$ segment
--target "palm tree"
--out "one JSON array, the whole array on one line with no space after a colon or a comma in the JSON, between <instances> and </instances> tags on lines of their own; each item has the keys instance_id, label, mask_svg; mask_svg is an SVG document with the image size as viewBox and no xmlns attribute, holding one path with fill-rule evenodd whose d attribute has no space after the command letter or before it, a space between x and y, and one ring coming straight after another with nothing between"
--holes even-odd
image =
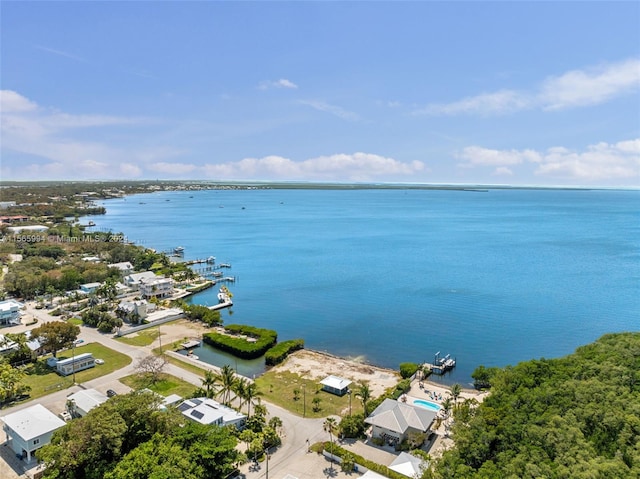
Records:
<instances>
[{"instance_id":1,"label":"palm tree","mask_svg":"<svg viewBox=\"0 0 640 479\"><path fill-rule=\"evenodd\" d=\"M248 381L246 378L238 377L235 382L234 386L233 391L239 401L238 409L241 411L243 405L246 398L246 388Z\"/></svg>"},{"instance_id":2,"label":"palm tree","mask_svg":"<svg viewBox=\"0 0 640 479\"><path fill-rule=\"evenodd\" d=\"M323 424L323 428L325 432L329 432L331 445L331 451L332 455L334 453L333 442L333 431L335 430L336 426L336 419L332 417L328 417L324 422ZM331 469L333 469L333 461L330 461L331 465Z\"/></svg>"},{"instance_id":3,"label":"palm tree","mask_svg":"<svg viewBox=\"0 0 640 479\"><path fill-rule=\"evenodd\" d=\"M221 368L220 373L215 375L217 383L220 383L221 388L218 394L222 396L223 404L229 406L231 399L231 394L234 390L237 379L235 375L235 371L233 369L230 365L226 365Z\"/></svg>"},{"instance_id":4,"label":"palm tree","mask_svg":"<svg viewBox=\"0 0 640 479\"><path fill-rule=\"evenodd\" d=\"M262 394L258 390L256 383L247 381L247 384L245 385L244 394L245 394L244 399L248 406L248 416L251 417L251 405L254 399L261 399L258 397Z\"/></svg>"},{"instance_id":5,"label":"palm tree","mask_svg":"<svg viewBox=\"0 0 640 479\"><path fill-rule=\"evenodd\" d=\"M211 398L215 396L215 392L217 382L215 374L210 370L206 370L203 377L205 378L201 379L202 385L205 389L207 398Z\"/></svg>"},{"instance_id":6,"label":"palm tree","mask_svg":"<svg viewBox=\"0 0 640 479\"><path fill-rule=\"evenodd\" d=\"M445 417L448 417L451 409L451 398L447 397L447 398L443 400L442 404L442 408L445 414Z\"/></svg>"},{"instance_id":7,"label":"palm tree","mask_svg":"<svg viewBox=\"0 0 640 479\"><path fill-rule=\"evenodd\" d=\"M454 402L454 408L456 404L457 406L457 400L461 393L462 389L461 385L457 383L451 386L451 394L453 398Z\"/></svg>"},{"instance_id":8,"label":"palm tree","mask_svg":"<svg viewBox=\"0 0 640 479\"><path fill-rule=\"evenodd\" d=\"M359 398L362 403L365 417L368 415L367 408L367 403L372 399L371 395L371 391L368 385L366 383L359 386L355 394Z\"/></svg>"}]
</instances>

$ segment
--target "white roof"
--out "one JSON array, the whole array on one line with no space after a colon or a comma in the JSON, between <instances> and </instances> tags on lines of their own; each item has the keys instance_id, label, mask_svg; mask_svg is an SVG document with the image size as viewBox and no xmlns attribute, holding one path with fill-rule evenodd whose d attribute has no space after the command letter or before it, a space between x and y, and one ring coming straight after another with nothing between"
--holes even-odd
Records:
<instances>
[{"instance_id":1,"label":"white roof","mask_svg":"<svg viewBox=\"0 0 640 479\"><path fill-rule=\"evenodd\" d=\"M94 389L88 389L79 391L68 396L67 400L73 400L78 408L86 412L102 404L108 400L107 396Z\"/></svg>"},{"instance_id":2,"label":"white roof","mask_svg":"<svg viewBox=\"0 0 640 479\"><path fill-rule=\"evenodd\" d=\"M405 452L401 452L398 456L388 467L390 469L412 478L417 477L421 472L420 465L426 462L417 457Z\"/></svg>"},{"instance_id":3,"label":"white roof","mask_svg":"<svg viewBox=\"0 0 640 479\"><path fill-rule=\"evenodd\" d=\"M12 413L0 418L11 430L25 441L29 441L56 430L65 425L65 422L40 404L37 404L28 408Z\"/></svg>"},{"instance_id":4,"label":"white roof","mask_svg":"<svg viewBox=\"0 0 640 479\"><path fill-rule=\"evenodd\" d=\"M17 307L18 308L22 308L23 304L15 300L11 299L8 300L0 301L0 311L8 312Z\"/></svg>"},{"instance_id":5,"label":"white roof","mask_svg":"<svg viewBox=\"0 0 640 479\"><path fill-rule=\"evenodd\" d=\"M319 382L326 386L336 389L341 390L349 386L352 382L352 381L332 375L331 375Z\"/></svg>"},{"instance_id":6,"label":"white roof","mask_svg":"<svg viewBox=\"0 0 640 479\"><path fill-rule=\"evenodd\" d=\"M133 269L133 265L129 262L121 262L117 263L109 264L107 266L111 268L116 268L120 270L131 270Z\"/></svg>"},{"instance_id":7,"label":"white roof","mask_svg":"<svg viewBox=\"0 0 640 479\"><path fill-rule=\"evenodd\" d=\"M157 277L157 276L154 272L150 271L144 271L146 272L134 273L127 276L127 281L132 283L139 282L146 279L153 279Z\"/></svg>"},{"instance_id":8,"label":"white roof","mask_svg":"<svg viewBox=\"0 0 640 479\"><path fill-rule=\"evenodd\" d=\"M177 407L182 413L186 417L202 424L212 424L221 420L223 425L230 424L243 420L246 416L209 398L196 398L186 400Z\"/></svg>"},{"instance_id":9,"label":"white roof","mask_svg":"<svg viewBox=\"0 0 640 479\"><path fill-rule=\"evenodd\" d=\"M75 362L81 361L93 356L93 353L84 353L82 354L76 355L66 359L62 360L58 360L56 364L59 366L62 366L74 363Z\"/></svg>"}]
</instances>

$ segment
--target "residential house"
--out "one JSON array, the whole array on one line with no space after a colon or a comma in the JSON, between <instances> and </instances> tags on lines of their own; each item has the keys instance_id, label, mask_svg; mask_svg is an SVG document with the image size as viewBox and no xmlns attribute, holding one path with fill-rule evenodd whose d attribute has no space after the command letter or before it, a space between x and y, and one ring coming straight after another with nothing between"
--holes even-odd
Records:
<instances>
[{"instance_id":1,"label":"residential house","mask_svg":"<svg viewBox=\"0 0 640 479\"><path fill-rule=\"evenodd\" d=\"M122 262L110 264L108 264L108 267L118 269L120 273L122 278L123 278L132 274L134 270L133 266L130 262L126 261L128 262Z\"/></svg>"},{"instance_id":2,"label":"residential house","mask_svg":"<svg viewBox=\"0 0 640 479\"><path fill-rule=\"evenodd\" d=\"M131 301L121 301L118 306L118 310L122 312L125 320L126 319L129 321L137 321L145 319L150 311L149 304L146 300L135 300Z\"/></svg>"},{"instance_id":3,"label":"residential house","mask_svg":"<svg viewBox=\"0 0 640 479\"><path fill-rule=\"evenodd\" d=\"M239 430L243 427L247 416L238 412L211 399L203 397L184 400L177 408L185 417L202 424L215 424L220 426L235 425Z\"/></svg>"},{"instance_id":4,"label":"residential house","mask_svg":"<svg viewBox=\"0 0 640 479\"><path fill-rule=\"evenodd\" d=\"M423 433L428 433L437 414L437 412L418 406L408 404L387 398L365 419L365 423L372 425L372 431L371 436L375 438L381 438L389 443L394 444L404 441L410 433L414 432Z\"/></svg>"},{"instance_id":5,"label":"residential house","mask_svg":"<svg viewBox=\"0 0 640 479\"><path fill-rule=\"evenodd\" d=\"M336 395L342 396L349 392L348 386L352 383L350 380L342 378L332 375L331 375L320 381L323 390Z\"/></svg>"},{"instance_id":6,"label":"residential house","mask_svg":"<svg viewBox=\"0 0 640 479\"><path fill-rule=\"evenodd\" d=\"M146 280L153 280L159 277L151 271L144 271L146 272L134 273L130 274L124 277L124 284L130 288L134 290L138 290L140 285L141 281Z\"/></svg>"},{"instance_id":7,"label":"residential house","mask_svg":"<svg viewBox=\"0 0 640 479\"><path fill-rule=\"evenodd\" d=\"M428 467L428 463L422 459L405 452L401 452L396 458L388 467L392 470L411 478L417 478L421 477L424 468Z\"/></svg>"},{"instance_id":8,"label":"residential house","mask_svg":"<svg viewBox=\"0 0 640 479\"><path fill-rule=\"evenodd\" d=\"M101 286L101 282L94 282L92 283L88 283L80 285L80 292L87 295L97 292L95 291Z\"/></svg>"},{"instance_id":9,"label":"residential house","mask_svg":"<svg viewBox=\"0 0 640 479\"><path fill-rule=\"evenodd\" d=\"M95 365L95 360L92 353L84 353L73 357L55 362L56 371L63 376L67 376L73 373L94 367Z\"/></svg>"},{"instance_id":10,"label":"residential house","mask_svg":"<svg viewBox=\"0 0 640 479\"><path fill-rule=\"evenodd\" d=\"M50 443L52 435L55 431L65 425L65 422L40 404L35 405L7 415L1 418L4 424L3 429L7 438L7 443L18 456L29 462L37 449Z\"/></svg>"},{"instance_id":11,"label":"residential house","mask_svg":"<svg viewBox=\"0 0 640 479\"><path fill-rule=\"evenodd\" d=\"M102 404L108 400L108 397L95 389L85 389L69 395L67 398L67 409L73 417L83 417L92 409Z\"/></svg>"},{"instance_id":12,"label":"residential house","mask_svg":"<svg viewBox=\"0 0 640 479\"><path fill-rule=\"evenodd\" d=\"M144 280L140 282L139 289L142 297L149 299L150 298L165 298L171 296L173 293L173 287L174 281L170 278L157 278L152 280Z\"/></svg>"},{"instance_id":13,"label":"residential house","mask_svg":"<svg viewBox=\"0 0 640 479\"><path fill-rule=\"evenodd\" d=\"M24 305L13 299L8 300L0 301L0 325L11 325L20 324L20 318L22 314L21 310Z\"/></svg>"},{"instance_id":14,"label":"residential house","mask_svg":"<svg viewBox=\"0 0 640 479\"><path fill-rule=\"evenodd\" d=\"M0 355L8 354L15 351L19 350L19 344L12 340L1 334L0 335Z\"/></svg>"}]
</instances>

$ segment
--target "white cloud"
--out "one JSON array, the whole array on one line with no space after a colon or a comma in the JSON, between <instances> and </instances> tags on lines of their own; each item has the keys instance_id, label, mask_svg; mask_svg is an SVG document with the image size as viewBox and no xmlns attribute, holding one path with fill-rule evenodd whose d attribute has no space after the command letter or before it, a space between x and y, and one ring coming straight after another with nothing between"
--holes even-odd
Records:
<instances>
[{"instance_id":1,"label":"white cloud","mask_svg":"<svg viewBox=\"0 0 640 479\"><path fill-rule=\"evenodd\" d=\"M560 146L548 148L545 152L538 152L534 150L497 150L474 146L465 148L454 156L465 161L458 166L467 168L478 167L495 167L493 174L505 174L510 175L514 173L512 166L530 164L536 165L534 173L539 176L544 176L558 179L588 182L593 182L623 179L634 179L640 182L640 139L633 139L610 144L603 142L589 146L583 151L576 151Z\"/></svg>"},{"instance_id":2,"label":"white cloud","mask_svg":"<svg viewBox=\"0 0 640 479\"><path fill-rule=\"evenodd\" d=\"M148 169L152 171L167 174L171 176L185 176L185 174L193 172L197 169L196 165L183 163L178 163L159 162L148 165Z\"/></svg>"},{"instance_id":3,"label":"white cloud","mask_svg":"<svg viewBox=\"0 0 640 479\"><path fill-rule=\"evenodd\" d=\"M345 120L352 121L356 121L360 119L359 115L353 112L348 111L339 106L329 104L325 102L316 100L301 100L300 103L304 105L309 106L319 111L326 112Z\"/></svg>"},{"instance_id":4,"label":"white cloud","mask_svg":"<svg viewBox=\"0 0 640 479\"><path fill-rule=\"evenodd\" d=\"M599 104L637 89L640 87L640 59L631 59L613 64L600 66L586 71L574 70L557 77L551 77L544 81L539 94L539 100L545 109L552 110Z\"/></svg>"},{"instance_id":5,"label":"white cloud","mask_svg":"<svg viewBox=\"0 0 640 479\"><path fill-rule=\"evenodd\" d=\"M33 111L37 109L37 105L15 91L9 90L0 90L0 111L3 114L12 113Z\"/></svg>"},{"instance_id":6,"label":"white cloud","mask_svg":"<svg viewBox=\"0 0 640 479\"><path fill-rule=\"evenodd\" d=\"M264 81L259 84L258 89L262 90L266 90L274 88L297 89L298 85L287 79L283 78L275 81Z\"/></svg>"},{"instance_id":7,"label":"white cloud","mask_svg":"<svg viewBox=\"0 0 640 479\"><path fill-rule=\"evenodd\" d=\"M416 112L418 114L423 113L435 115L477 114L484 115L509 113L524 109L530 106L532 101L526 94L510 90L503 90L493 93L486 93L471 97L468 97L452 103L444 104L432 104L423 109Z\"/></svg>"},{"instance_id":8,"label":"white cloud","mask_svg":"<svg viewBox=\"0 0 640 479\"><path fill-rule=\"evenodd\" d=\"M606 64L583 70L573 70L558 76L553 76L543 80L540 86L528 92L505 89L494 92L467 97L450 103L440 104L434 103L414 112L415 114L446 115L468 114L487 115L506 114L528 109L556 110L600 104L617 97L636 91L640 88L640 59L633 58L616 63Z\"/></svg>"},{"instance_id":9,"label":"white cloud","mask_svg":"<svg viewBox=\"0 0 640 479\"><path fill-rule=\"evenodd\" d=\"M96 129L147 124L152 121L142 118L120 117L101 115L74 115L39 106L34 102L13 91L3 89L0 93L0 104L2 115L0 119L1 143L4 159L9 151L16 158L31 158L31 163L25 164L14 159L12 166L8 160L3 160L2 169L4 177L49 179L50 178L112 178L120 174L129 174L140 177L141 171L139 167L126 166L122 161L126 159L136 162L145 159L150 161L171 156L176 153L156 146L154 150L136 149L127 151L120 146L98 141L80 140L73 136L74 130L81 128L92 128Z\"/></svg>"},{"instance_id":10,"label":"white cloud","mask_svg":"<svg viewBox=\"0 0 640 479\"><path fill-rule=\"evenodd\" d=\"M496 166L515 165L520 164L526 161L539 161L539 154L532 150L501 150L489 149L477 146L471 146L463 149L462 151L454 156L466 161L460 166Z\"/></svg>"},{"instance_id":11,"label":"white cloud","mask_svg":"<svg viewBox=\"0 0 640 479\"><path fill-rule=\"evenodd\" d=\"M378 155L358 152L353 154L338 154L313 158L298 162L279 156L269 156L261 158L247 158L239 161L220 164L210 164L203 167L206 176L211 178L226 179L256 179L279 180L324 181L391 181L410 178L417 173L425 170L424 163L417 161L404 163L391 158L383 157Z\"/></svg>"}]
</instances>

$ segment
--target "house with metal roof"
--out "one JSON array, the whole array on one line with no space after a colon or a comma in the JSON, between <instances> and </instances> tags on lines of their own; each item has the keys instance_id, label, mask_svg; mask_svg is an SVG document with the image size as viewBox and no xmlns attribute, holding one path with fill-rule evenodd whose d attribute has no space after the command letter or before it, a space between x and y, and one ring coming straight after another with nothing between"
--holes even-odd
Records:
<instances>
[{"instance_id":1,"label":"house with metal roof","mask_svg":"<svg viewBox=\"0 0 640 479\"><path fill-rule=\"evenodd\" d=\"M4 424L3 429L6 435L8 444L16 454L28 462L31 461L36 450L45 445L49 444L52 436L54 432L65 425L65 422L40 404L37 404L28 408L12 413L0 418Z\"/></svg>"},{"instance_id":2,"label":"house with metal roof","mask_svg":"<svg viewBox=\"0 0 640 479\"><path fill-rule=\"evenodd\" d=\"M215 424L220 426L235 425L238 429L242 428L247 416L238 412L211 399L202 397L198 398L188 399L184 401L178 406L178 410L186 417L202 424Z\"/></svg>"},{"instance_id":3,"label":"house with metal roof","mask_svg":"<svg viewBox=\"0 0 640 479\"><path fill-rule=\"evenodd\" d=\"M0 301L0 325L13 325L20 324L22 314L21 310L24 306L23 304L13 299L8 300Z\"/></svg>"},{"instance_id":4,"label":"house with metal roof","mask_svg":"<svg viewBox=\"0 0 640 479\"><path fill-rule=\"evenodd\" d=\"M388 467L392 470L411 478L420 477L424 468L428 467L428 463L422 459L406 452L401 452L398 456Z\"/></svg>"},{"instance_id":5,"label":"house with metal roof","mask_svg":"<svg viewBox=\"0 0 640 479\"><path fill-rule=\"evenodd\" d=\"M63 376L67 376L73 373L94 367L95 365L95 360L92 353L83 353L67 359L61 360L55 362L55 367L58 373Z\"/></svg>"},{"instance_id":6,"label":"house with metal roof","mask_svg":"<svg viewBox=\"0 0 640 479\"><path fill-rule=\"evenodd\" d=\"M392 444L401 442L407 438L408 434L413 432L428 433L438 412L386 398L365 420L365 423L372 425L372 437L378 437Z\"/></svg>"},{"instance_id":7,"label":"house with metal roof","mask_svg":"<svg viewBox=\"0 0 640 479\"><path fill-rule=\"evenodd\" d=\"M94 389L87 389L75 392L67 397L67 409L72 415L76 417L78 416L83 417L91 410L107 401L109 397Z\"/></svg>"},{"instance_id":8,"label":"house with metal roof","mask_svg":"<svg viewBox=\"0 0 640 479\"><path fill-rule=\"evenodd\" d=\"M348 388L352 381L332 375L331 375L320 381L323 390L336 395L341 396L349 392Z\"/></svg>"}]
</instances>

